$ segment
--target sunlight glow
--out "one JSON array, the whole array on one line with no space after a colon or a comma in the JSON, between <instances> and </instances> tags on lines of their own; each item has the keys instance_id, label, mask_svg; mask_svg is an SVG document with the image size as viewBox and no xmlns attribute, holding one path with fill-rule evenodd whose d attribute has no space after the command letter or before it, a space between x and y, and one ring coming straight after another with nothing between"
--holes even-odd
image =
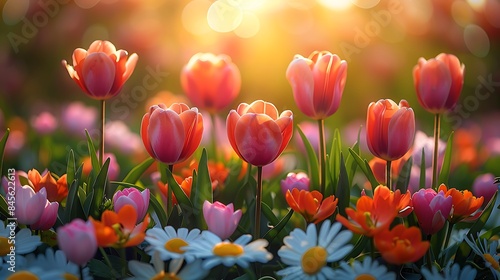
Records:
<instances>
[{"instance_id":1,"label":"sunlight glow","mask_svg":"<svg viewBox=\"0 0 500 280\"><path fill-rule=\"evenodd\" d=\"M208 10L207 17L208 23L211 28L216 31L221 33L228 32L235 30L241 23L243 18L243 12L241 8L235 0L217 0L212 4Z\"/></svg>"},{"instance_id":2,"label":"sunlight glow","mask_svg":"<svg viewBox=\"0 0 500 280\"><path fill-rule=\"evenodd\" d=\"M352 1L350 0L318 0L319 3L327 8L334 10L346 10L352 6Z\"/></svg>"},{"instance_id":3,"label":"sunlight glow","mask_svg":"<svg viewBox=\"0 0 500 280\"><path fill-rule=\"evenodd\" d=\"M483 9L485 5L486 0L467 0L471 7L476 10L479 11L483 10Z\"/></svg>"},{"instance_id":4,"label":"sunlight glow","mask_svg":"<svg viewBox=\"0 0 500 280\"><path fill-rule=\"evenodd\" d=\"M184 8L182 12L182 22L185 29L192 34L197 35L202 35L207 33L211 30L207 23L206 15L212 3L208 0L194 0L187 4Z\"/></svg>"},{"instance_id":5,"label":"sunlight glow","mask_svg":"<svg viewBox=\"0 0 500 280\"><path fill-rule=\"evenodd\" d=\"M245 12L241 23L234 31L235 34L241 38L248 38L252 37L256 35L260 29L260 21L258 17L253 13L247 12Z\"/></svg>"}]
</instances>

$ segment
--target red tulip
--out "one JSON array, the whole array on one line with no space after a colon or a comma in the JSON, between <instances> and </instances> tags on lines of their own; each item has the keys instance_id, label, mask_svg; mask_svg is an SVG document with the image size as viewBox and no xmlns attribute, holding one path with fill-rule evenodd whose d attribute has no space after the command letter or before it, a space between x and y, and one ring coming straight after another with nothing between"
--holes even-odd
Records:
<instances>
[{"instance_id":1,"label":"red tulip","mask_svg":"<svg viewBox=\"0 0 500 280\"><path fill-rule=\"evenodd\" d=\"M124 50L117 50L111 42L107 41L96 40L90 46L88 50L77 48L73 53L73 66L68 65L67 61L63 60L62 62L71 77L82 89L89 97L99 100L107 100L117 95L120 91L123 85L131 75L139 58L135 53L128 57L128 53Z\"/></svg>"},{"instance_id":2,"label":"red tulip","mask_svg":"<svg viewBox=\"0 0 500 280\"><path fill-rule=\"evenodd\" d=\"M454 108L459 98L462 88L464 80L464 70L465 66L461 63L455 55L441 53L435 58L428 60L420 58L417 65L413 69L414 84L416 89L418 100L422 107L426 110L432 113L443 113L449 111Z\"/></svg>"},{"instance_id":3,"label":"red tulip","mask_svg":"<svg viewBox=\"0 0 500 280\"><path fill-rule=\"evenodd\" d=\"M180 103L174 103L168 108L163 104L155 105L150 107L150 111L144 115L141 125L141 135L145 148L152 157L166 164L170 165L181 162L185 160L192 155L199 145L203 134L203 123L202 116L195 107L190 109L186 104Z\"/></svg>"},{"instance_id":4,"label":"red tulip","mask_svg":"<svg viewBox=\"0 0 500 280\"><path fill-rule=\"evenodd\" d=\"M232 62L230 57L226 55L215 55L211 53L198 53L193 56L188 63L182 70L181 75L181 83L184 91L193 104L199 108L214 112L223 109L234 101L240 91L241 85L241 76L238 67Z\"/></svg>"},{"instance_id":5,"label":"red tulip","mask_svg":"<svg viewBox=\"0 0 500 280\"><path fill-rule=\"evenodd\" d=\"M381 99L375 103L373 102L368 106L366 129L367 144L372 154L387 161L388 160L392 161L400 158L405 155L412 146L413 141L415 134L415 119L413 111L406 100L401 100L399 106L393 101L389 99Z\"/></svg>"},{"instance_id":6,"label":"red tulip","mask_svg":"<svg viewBox=\"0 0 500 280\"><path fill-rule=\"evenodd\" d=\"M285 110L279 116L277 108L272 104L258 99L251 104L241 103L236 110L231 110L227 118L227 133L231 145L240 158L249 163L256 166L264 166L274 161L286 147L292 135L293 127L293 113L289 110Z\"/></svg>"},{"instance_id":7,"label":"red tulip","mask_svg":"<svg viewBox=\"0 0 500 280\"><path fill-rule=\"evenodd\" d=\"M340 104L346 80L347 72L347 62L341 59L335 54L325 51L314 51L307 59L297 54L294 59L290 64L286 72L286 76L292 87L295 102L300 110L307 116L317 120L324 119L336 112Z\"/></svg>"}]
</instances>

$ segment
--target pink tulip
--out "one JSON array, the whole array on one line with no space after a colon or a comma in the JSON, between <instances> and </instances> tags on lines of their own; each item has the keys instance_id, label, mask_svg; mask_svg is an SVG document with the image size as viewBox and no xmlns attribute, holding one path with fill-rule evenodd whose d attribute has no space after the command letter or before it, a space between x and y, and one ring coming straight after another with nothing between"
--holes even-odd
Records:
<instances>
[{"instance_id":1,"label":"pink tulip","mask_svg":"<svg viewBox=\"0 0 500 280\"><path fill-rule=\"evenodd\" d=\"M135 188L131 187L116 192L113 197L113 203L115 212L119 212L121 208L125 205L132 205L135 209L137 213L137 223L141 222L145 216L147 212L149 204L150 194L150 190L146 189L141 192Z\"/></svg>"},{"instance_id":2,"label":"pink tulip","mask_svg":"<svg viewBox=\"0 0 500 280\"><path fill-rule=\"evenodd\" d=\"M36 116L32 118L31 123L32 126L37 133L43 135L49 134L53 132L57 127L57 121L55 117L49 112L45 111Z\"/></svg>"},{"instance_id":3,"label":"pink tulip","mask_svg":"<svg viewBox=\"0 0 500 280\"><path fill-rule=\"evenodd\" d=\"M141 135L145 148L152 157L166 164L171 165L184 161L193 154L200 144L203 132L203 118L196 107L190 108L185 104L181 103L174 103L168 108L163 104L151 106L150 111L144 115L141 125Z\"/></svg>"},{"instance_id":4,"label":"pink tulip","mask_svg":"<svg viewBox=\"0 0 500 280\"><path fill-rule=\"evenodd\" d=\"M324 119L333 114L338 110L342 96L346 80L347 72L347 62L341 59L335 54L325 51L314 51L307 59L297 54L294 59L289 65L286 72L286 76L292 87L295 102L300 110L307 116L317 120Z\"/></svg>"},{"instance_id":5,"label":"pink tulip","mask_svg":"<svg viewBox=\"0 0 500 280\"><path fill-rule=\"evenodd\" d=\"M415 214L418 220L420 227L425 234L430 235L439 231L444 225L452 209L452 196L445 197L445 193L441 191L437 194L435 190L428 188L430 189L421 189L417 192L413 194L412 199Z\"/></svg>"},{"instance_id":6,"label":"pink tulip","mask_svg":"<svg viewBox=\"0 0 500 280\"><path fill-rule=\"evenodd\" d=\"M420 58L417 65L413 69L414 84L419 102L424 109L434 114L443 113L449 111L455 107L460 96L464 80L464 65L460 63L457 57L453 55L441 53L435 58L428 60Z\"/></svg>"},{"instance_id":7,"label":"pink tulip","mask_svg":"<svg viewBox=\"0 0 500 280\"><path fill-rule=\"evenodd\" d=\"M90 46L88 50L77 48L73 53L73 66L70 66L64 59L62 62L67 69L70 76L81 88L89 97L99 100L107 100L117 95L131 75L139 58L135 53L128 57L128 53L124 50L116 50L115 46L109 41L96 40Z\"/></svg>"},{"instance_id":8,"label":"pink tulip","mask_svg":"<svg viewBox=\"0 0 500 280\"><path fill-rule=\"evenodd\" d=\"M240 158L249 163L256 166L262 166L267 165L274 161L282 152L289 142L293 131L293 113L289 110L285 110L279 116L277 108L272 104L261 100L257 100L250 104L242 103L238 106L237 110L231 110L227 118L227 134L231 145Z\"/></svg>"},{"instance_id":9,"label":"pink tulip","mask_svg":"<svg viewBox=\"0 0 500 280\"><path fill-rule=\"evenodd\" d=\"M303 172L295 173L292 172L287 174L287 177L280 182L281 188L282 191L285 196L288 190L292 191L292 189L297 188L300 192L300 190L304 190L309 191L310 184L310 180L307 174Z\"/></svg>"},{"instance_id":10,"label":"pink tulip","mask_svg":"<svg viewBox=\"0 0 500 280\"><path fill-rule=\"evenodd\" d=\"M366 129L366 138L369 149L373 155L387 161L390 161L398 159L405 155L412 146L415 134L415 117L412 109L406 100L401 100L399 105L389 99L382 99L378 101L370 103L367 114Z\"/></svg>"},{"instance_id":11,"label":"pink tulip","mask_svg":"<svg viewBox=\"0 0 500 280\"><path fill-rule=\"evenodd\" d=\"M63 126L66 130L72 134L84 134L84 130L86 129L90 131L95 127L95 123L97 118L97 110L93 107L87 107L81 102L73 102L65 106L61 115L61 121Z\"/></svg>"},{"instance_id":12,"label":"pink tulip","mask_svg":"<svg viewBox=\"0 0 500 280\"><path fill-rule=\"evenodd\" d=\"M226 55L215 55L211 53L196 53L183 68L181 74L181 85L187 96L195 106L213 113L223 109L234 101L240 91L241 85L241 76L238 67L232 62L230 57Z\"/></svg>"},{"instance_id":13,"label":"pink tulip","mask_svg":"<svg viewBox=\"0 0 500 280\"><path fill-rule=\"evenodd\" d=\"M96 236L93 224L90 221L86 222L80 219L75 219L70 223L60 227L57 230L57 238L59 247L65 254L69 261L82 266L86 264L89 260L93 258L97 250L97 243Z\"/></svg>"},{"instance_id":14,"label":"pink tulip","mask_svg":"<svg viewBox=\"0 0 500 280\"><path fill-rule=\"evenodd\" d=\"M241 218L242 214L241 210L234 211L233 204L231 203L226 206L218 201L213 203L213 204L207 201L205 201L203 205L203 214L208 227L208 230L215 234L223 240L229 238L236 229Z\"/></svg>"},{"instance_id":15,"label":"pink tulip","mask_svg":"<svg viewBox=\"0 0 500 280\"><path fill-rule=\"evenodd\" d=\"M473 194L477 197L484 197L484 204L487 204L491 199L495 193L498 189L499 185L494 183L495 177L492 173L488 173L480 175L474 180L472 188Z\"/></svg>"},{"instance_id":16,"label":"pink tulip","mask_svg":"<svg viewBox=\"0 0 500 280\"><path fill-rule=\"evenodd\" d=\"M46 204L47 200L47 194L45 188L40 189L40 191L36 192L30 186L26 185L16 187L15 202L15 216L20 224L31 225L39 221L45 209Z\"/></svg>"},{"instance_id":17,"label":"pink tulip","mask_svg":"<svg viewBox=\"0 0 500 280\"><path fill-rule=\"evenodd\" d=\"M30 226L32 228L30 229L39 230L48 230L53 227L56 221L58 213L59 203L57 202L51 202L47 200L42 214L39 220Z\"/></svg>"}]
</instances>

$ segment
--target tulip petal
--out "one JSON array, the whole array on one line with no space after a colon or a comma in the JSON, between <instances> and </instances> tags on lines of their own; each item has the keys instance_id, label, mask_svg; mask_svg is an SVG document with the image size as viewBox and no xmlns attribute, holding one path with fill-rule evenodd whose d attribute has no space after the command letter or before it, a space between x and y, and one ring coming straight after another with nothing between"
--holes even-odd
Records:
<instances>
[{"instance_id":1,"label":"tulip petal","mask_svg":"<svg viewBox=\"0 0 500 280\"><path fill-rule=\"evenodd\" d=\"M417 97L422 106L427 109L438 110L442 109L446 103L452 84L451 75L446 66L442 61L436 59L432 59L420 68L420 81L417 88Z\"/></svg>"},{"instance_id":2,"label":"tulip petal","mask_svg":"<svg viewBox=\"0 0 500 280\"><path fill-rule=\"evenodd\" d=\"M291 85L293 90L293 96L296 104L301 111L306 115L312 118L314 118L316 114L314 107L313 101L314 93L314 85L315 83L313 73L310 66L312 62L309 60L304 58L300 57L294 59L289 65L286 72L286 77Z\"/></svg>"},{"instance_id":3,"label":"tulip petal","mask_svg":"<svg viewBox=\"0 0 500 280\"><path fill-rule=\"evenodd\" d=\"M177 113L171 110L165 110L157 109L151 114L147 133L149 138L152 150L156 158L162 162L168 164L173 164L179 159L185 139L185 134L182 122Z\"/></svg>"},{"instance_id":4,"label":"tulip petal","mask_svg":"<svg viewBox=\"0 0 500 280\"><path fill-rule=\"evenodd\" d=\"M415 119L413 110L411 108L409 109L402 108L397 111L393 116L389 123L388 132L388 148L389 146L388 156L391 160L395 160L400 158L404 156L408 151L411 147L413 143L415 134Z\"/></svg>"},{"instance_id":5,"label":"tulip petal","mask_svg":"<svg viewBox=\"0 0 500 280\"><path fill-rule=\"evenodd\" d=\"M150 113L146 113L143 117L143 118L141 122L141 132L140 132L143 143L147 151L151 157L155 158L155 155L153 151L151 146L149 137L148 133L148 129L150 120Z\"/></svg>"},{"instance_id":6,"label":"tulip petal","mask_svg":"<svg viewBox=\"0 0 500 280\"><path fill-rule=\"evenodd\" d=\"M89 93L94 97L99 99L101 98L105 98L108 94L113 85L115 74L115 66L113 61L106 55L102 53L92 53L87 56L84 62L82 69L82 79Z\"/></svg>"}]
</instances>

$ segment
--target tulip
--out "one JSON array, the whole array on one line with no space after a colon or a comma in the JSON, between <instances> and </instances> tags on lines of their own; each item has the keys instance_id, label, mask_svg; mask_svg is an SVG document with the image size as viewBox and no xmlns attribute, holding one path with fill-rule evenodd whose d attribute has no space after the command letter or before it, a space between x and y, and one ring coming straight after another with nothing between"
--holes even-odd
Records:
<instances>
[{"instance_id":1,"label":"tulip","mask_svg":"<svg viewBox=\"0 0 500 280\"><path fill-rule=\"evenodd\" d=\"M97 115L98 114L96 109L92 107L87 107L81 102L73 102L64 106L61 116L61 122L64 129L72 134L84 134L84 129L91 131L95 126Z\"/></svg>"},{"instance_id":2,"label":"tulip","mask_svg":"<svg viewBox=\"0 0 500 280\"><path fill-rule=\"evenodd\" d=\"M293 113L288 110L283 111L280 116L276 107L272 104L261 100L257 100L250 104L242 103L238 106L237 110L231 110L227 118L227 133L231 145L240 158L249 163L256 166L264 166L274 161L286 147L292 135L293 125Z\"/></svg>"},{"instance_id":3,"label":"tulip","mask_svg":"<svg viewBox=\"0 0 500 280\"><path fill-rule=\"evenodd\" d=\"M68 65L67 61L63 60L62 63L67 69L70 76L81 88L89 97L98 100L107 100L117 95L131 75L139 58L135 53L128 57L128 53L124 50L116 50L115 46L109 41L96 40L90 46L88 50L77 48L73 53L73 66Z\"/></svg>"},{"instance_id":4,"label":"tulip","mask_svg":"<svg viewBox=\"0 0 500 280\"><path fill-rule=\"evenodd\" d=\"M438 114L450 111L457 105L464 81L464 72L465 66L461 64L457 57L451 54L446 54L442 53L434 58L427 60L420 58L417 65L413 68L414 85L416 89L418 100L422 107L426 110L434 114Z\"/></svg>"},{"instance_id":5,"label":"tulip","mask_svg":"<svg viewBox=\"0 0 500 280\"><path fill-rule=\"evenodd\" d=\"M295 173L292 172L287 174L287 177L280 182L281 190L285 196L288 190L292 191L295 188L299 190L304 190L308 191L310 186L310 180L307 174L303 172Z\"/></svg>"},{"instance_id":6,"label":"tulip","mask_svg":"<svg viewBox=\"0 0 500 280\"><path fill-rule=\"evenodd\" d=\"M441 191L437 194L435 190L428 188L430 189L421 189L412 195L412 200L414 211L421 229L427 235L433 234L439 231L444 225L452 209L452 196L445 197L445 193Z\"/></svg>"},{"instance_id":7,"label":"tulip","mask_svg":"<svg viewBox=\"0 0 500 280\"><path fill-rule=\"evenodd\" d=\"M35 223L39 221L45 209L47 198L47 194L45 188L43 188L39 191L35 193L35 192L30 186L26 185L16 187L15 200L15 216L19 224L30 225Z\"/></svg>"},{"instance_id":8,"label":"tulip","mask_svg":"<svg viewBox=\"0 0 500 280\"><path fill-rule=\"evenodd\" d=\"M473 221L477 219L482 213L482 211L478 211L481 206L482 206L484 199L483 197L476 198L470 191L466 190L460 191L454 188L448 189L445 184L441 184L438 190L444 192L446 197L452 197L452 210L449 216L448 215L448 220L453 224L462 221Z\"/></svg>"},{"instance_id":9,"label":"tulip","mask_svg":"<svg viewBox=\"0 0 500 280\"><path fill-rule=\"evenodd\" d=\"M149 189L146 189L141 192L135 188L126 188L122 190L117 191L113 196L113 205L116 212L119 212L122 207L126 205L130 205L134 207L137 213L137 219L136 223L142 221L146 214L149 206L150 193Z\"/></svg>"},{"instance_id":10,"label":"tulip","mask_svg":"<svg viewBox=\"0 0 500 280\"><path fill-rule=\"evenodd\" d=\"M332 215L335 211L337 206L338 200L334 195L328 196L323 201L323 196L320 192L316 191L310 192L306 190L299 190L295 188L292 191L288 190L286 194L286 200L288 204L294 211L299 213L303 216L307 223L314 223L316 224L324 220Z\"/></svg>"},{"instance_id":11,"label":"tulip","mask_svg":"<svg viewBox=\"0 0 500 280\"><path fill-rule=\"evenodd\" d=\"M66 173L62 176L56 181L52 176L50 172L46 172L43 176L35 169L33 169L28 171L28 178L30 185L34 190L35 192L39 192L43 188L45 188L47 195L47 199L52 202L56 201L59 202L63 201L68 195L67 177Z\"/></svg>"},{"instance_id":12,"label":"tulip","mask_svg":"<svg viewBox=\"0 0 500 280\"><path fill-rule=\"evenodd\" d=\"M415 134L415 119L413 109L410 108L408 102L402 99L398 106L394 101L388 99L383 99L376 102L371 102L368 108L366 127L367 143L372 154L387 161L392 161L400 158L406 154L412 146Z\"/></svg>"},{"instance_id":13,"label":"tulip","mask_svg":"<svg viewBox=\"0 0 500 280\"><path fill-rule=\"evenodd\" d=\"M208 201L205 201L203 205L203 215L208 227L208 230L215 234L223 240L224 240L230 237L236 229L241 218L242 214L241 210L234 211L234 207L232 203L228 204L227 206L217 201L212 204Z\"/></svg>"},{"instance_id":14,"label":"tulip","mask_svg":"<svg viewBox=\"0 0 500 280\"><path fill-rule=\"evenodd\" d=\"M45 207L39 220L33 224L31 225L31 229L38 230L48 230L53 227L57 219L59 204L58 202L51 202L47 199L46 202Z\"/></svg>"},{"instance_id":15,"label":"tulip","mask_svg":"<svg viewBox=\"0 0 500 280\"><path fill-rule=\"evenodd\" d=\"M144 115L141 125L141 135L145 148L152 157L168 165L172 165L184 161L194 153L200 143L203 132L203 121L202 116L195 107L190 109L186 104L180 103L174 103L168 108L163 104L155 105L150 107L150 111Z\"/></svg>"},{"instance_id":16,"label":"tulip","mask_svg":"<svg viewBox=\"0 0 500 280\"><path fill-rule=\"evenodd\" d=\"M422 237L419 228L413 227L406 228L403 224L397 224L392 230L386 229L374 236L374 244L375 246L381 254L382 258L391 264L401 265L407 263L411 263L415 262L424 256L430 246L430 241L422 241Z\"/></svg>"},{"instance_id":17,"label":"tulip","mask_svg":"<svg viewBox=\"0 0 500 280\"><path fill-rule=\"evenodd\" d=\"M297 54L289 65L286 72L286 77L291 85L295 102L300 110L307 116L316 120L324 119L333 114L338 110L342 96L346 80L347 72L347 62L341 59L335 54L325 51L314 51L307 59Z\"/></svg>"},{"instance_id":18,"label":"tulip","mask_svg":"<svg viewBox=\"0 0 500 280\"><path fill-rule=\"evenodd\" d=\"M240 91L241 85L241 76L237 66L232 62L230 57L226 55L215 55L211 53L199 53L194 55L184 67L181 72L181 85L187 96L195 106L213 113L223 109L234 101Z\"/></svg>"},{"instance_id":19,"label":"tulip","mask_svg":"<svg viewBox=\"0 0 500 280\"><path fill-rule=\"evenodd\" d=\"M495 193L498 189L498 184L495 184L495 177L494 175L490 173L486 173L486 174L479 175L474 181L473 183L472 190L476 197L484 197L484 201L483 204L485 204L489 202Z\"/></svg>"},{"instance_id":20,"label":"tulip","mask_svg":"<svg viewBox=\"0 0 500 280\"><path fill-rule=\"evenodd\" d=\"M76 219L67 224L57 229L57 238L59 247L70 261L81 266L85 265L89 260L93 258L97 250L97 244L95 232L93 224L90 222L85 222L80 219Z\"/></svg>"}]
</instances>

